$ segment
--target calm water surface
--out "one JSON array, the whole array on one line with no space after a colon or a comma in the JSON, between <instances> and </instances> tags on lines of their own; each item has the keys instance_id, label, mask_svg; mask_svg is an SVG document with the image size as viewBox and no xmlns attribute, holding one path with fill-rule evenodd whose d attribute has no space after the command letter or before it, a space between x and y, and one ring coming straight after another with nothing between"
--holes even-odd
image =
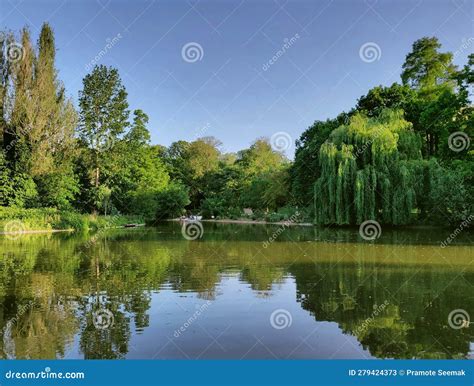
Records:
<instances>
[{"instance_id":1,"label":"calm water surface","mask_svg":"<svg viewBox=\"0 0 474 386\"><path fill-rule=\"evenodd\" d=\"M382 236L374 242L361 240L356 229L341 230L294 227L281 231L277 226L204 224L204 237L197 241L185 241L178 223L166 223L154 228L106 231L93 235L24 235L14 241L0 235L0 357L5 358L190 358L270 358L474 358L474 325L456 330L448 325L448 316L454 310L465 310L474 320L474 261L472 233L463 232L447 247L441 249L440 244L450 233L443 230L384 230ZM279 235L274 242L267 242L275 234Z\"/></svg>"}]
</instances>

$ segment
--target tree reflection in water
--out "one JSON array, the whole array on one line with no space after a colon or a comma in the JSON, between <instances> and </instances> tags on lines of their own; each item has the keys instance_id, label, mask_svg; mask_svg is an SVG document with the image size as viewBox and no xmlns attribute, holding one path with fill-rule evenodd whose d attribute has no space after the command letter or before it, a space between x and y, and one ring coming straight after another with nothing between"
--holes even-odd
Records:
<instances>
[{"instance_id":1,"label":"tree reflection in water","mask_svg":"<svg viewBox=\"0 0 474 386\"><path fill-rule=\"evenodd\" d=\"M93 359L125 358L129 352L141 348L129 346L132 335L145 334L150 325L150 312L161 314L160 319L166 322L167 313L152 304L153 294L165 289L185 294L192 293L203 299L216 300L221 295L216 289L226 275L238 275L242 284L248 284L256 297L272 296L287 278L293 278L296 283L296 301L318 321L335 321L344 334L352 335L376 358L464 358L468 356L473 336L472 327L458 330L448 327L447 316L454 309L474 310L474 298L470 294L474 277L471 250L467 239L459 238L458 244L441 249L439 243L443 234L385 231L382 239L374 243L361 241L354 230L321 230L310 227L286 229L275 242L263 248L263 243L275 229L261 226L218 226L207 224L205 236L202 241L190 242L182 239L178 224L164 224L157 228L134 231L114 231L101 235L95 243L90 243L87 236L73 235L25 236L16 241L1 239L0 275L1 329L0 353L3 358L65 358L70 347L77 343L84 358ZM104 309L113 313L113 325L104 329L96 328L93 321L95 312Z\"/></svg>"}]
</instances>

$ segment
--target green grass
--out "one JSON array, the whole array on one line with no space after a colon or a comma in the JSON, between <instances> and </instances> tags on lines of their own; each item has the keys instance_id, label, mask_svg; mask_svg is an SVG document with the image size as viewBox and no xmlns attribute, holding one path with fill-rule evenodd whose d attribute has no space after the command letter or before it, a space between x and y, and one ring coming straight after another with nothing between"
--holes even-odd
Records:
<instances>
[{"instance_id":1,"label":"green grass","mask_svg":"<svg viewBox=\"0 0 474 386\"><path fill-rule=\"evenodd\" d=\"M28 209L8 207L0 207L0 232L15 230L41 230L64 229L71 229L79 231L87 231L110 227L119 227L129 223L144 223L143 219L139 216L111 215L113 216L98 216L90 214L83 214L71 211L63 211L53 208L42 208Z\"/></svg>"}]
</instances>

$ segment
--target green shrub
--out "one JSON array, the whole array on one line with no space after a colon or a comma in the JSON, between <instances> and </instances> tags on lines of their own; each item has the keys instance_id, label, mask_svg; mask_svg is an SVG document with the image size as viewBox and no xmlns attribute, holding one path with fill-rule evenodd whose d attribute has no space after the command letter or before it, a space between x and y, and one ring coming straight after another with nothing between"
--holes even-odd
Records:
<instances>
[{"instance_id":1,"label":"green shrub","mask_svg":"<svg viewBox=\"0 0 474 386\"><path fill-rule=\"evenodd\" d=\"M0 207L0 231L2 231L9 222L13 220L21 221L24 230L39 230L62 229L71 229L80 231L95 230L104 228L119 227L129 223L144 223L142 216L125 216L121 215L109 216L97 216L89 214L82 214L71 211L60 211L54 208L47 208L29 209L9 207Z\"/></svg>"},{"instance_id":2,"label":"green shrub","mask_svg":"<svg viewBox=\"0 0 474 386\"><path fill-rule=\"evenodd\" d=\"M204 199L201 205L201 212L204 218L211 218L212 216L220 218L226 217L228 211L228 207L227 207L224 199L217 197L209 197Z\"/></svg>"},{"instance_id":3,"label":"green shrub","mask_svg":"<svg viewBox=\"0 0 474 386\"><path fill-rule=\"evenodd\" d=\"M228 218L236 220L236 219L240 219L243 215L243 213L241 209L237 208L229 208L227 212L227 214Z\"/></svg>"},{"instance_id":4,"label":"green shrub","mask_svg":"<svg viewBox=\"0 0 474 386\"><path fill-rule=\"evenodd\" d=\"M73 229L81 231L85 231L89 229L89 220L87 215L85 215L73 212L69 212L63 211L60 215L58 220L54 224L54 229Z\"/></svg>"},{"instance_id":5,"label":"green shrub","mask_svg":"<svg viewBox=\"0 0 474 386\"><path fill-rule=\"evenodd\" d=\"M160 220L174 218L178 217L184 214L185 208L190 202L189 196L189 192L187 188L180 184L171 184L163 191L158 193L156 198L157 206L157 210L155 218L156 220Z\"/></svg>"}]
</instances>

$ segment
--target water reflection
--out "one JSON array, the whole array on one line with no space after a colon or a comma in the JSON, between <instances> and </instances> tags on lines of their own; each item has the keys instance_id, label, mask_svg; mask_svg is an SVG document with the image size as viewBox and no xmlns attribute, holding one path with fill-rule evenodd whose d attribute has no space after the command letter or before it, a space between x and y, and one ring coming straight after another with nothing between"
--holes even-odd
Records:
<instances>
[{"instance_id":1,"label":"water reflection","mask_svg":"<svg viewBox=\"0 0 474 386\"><path fill-rule=\"evenodd\" d=\"M360 241L355 230L320 230L313 228L291 228L282 233L276 242L262 246L275 228L258 226L206 225L205 237L200 242L183 241L178 224L162 224L158 228L106 232L92 244L87 236L73 235L25 236L15 241L0 239L0 325L2 332L0 351L3 358L179 358L347 358L351 357L408 358L466 358L471 356L470 343L474 341L472 328L454 329L449 327L447 317L453 309L462 309L474 314L474 266L469 234L459 237L455 246L439 248L443 235L432 231L386 232L376 243ZM291 327L283 330L273 328L268 318L275 309L288 310L293 318ZM109 328L101 329L94 326L94 313L104 309L112 311L114 321ZM196 316L196 310L207 300L210 308ZM176 339L175 332L181 328L187 330Z\"/></svg>"}]
</instances>

